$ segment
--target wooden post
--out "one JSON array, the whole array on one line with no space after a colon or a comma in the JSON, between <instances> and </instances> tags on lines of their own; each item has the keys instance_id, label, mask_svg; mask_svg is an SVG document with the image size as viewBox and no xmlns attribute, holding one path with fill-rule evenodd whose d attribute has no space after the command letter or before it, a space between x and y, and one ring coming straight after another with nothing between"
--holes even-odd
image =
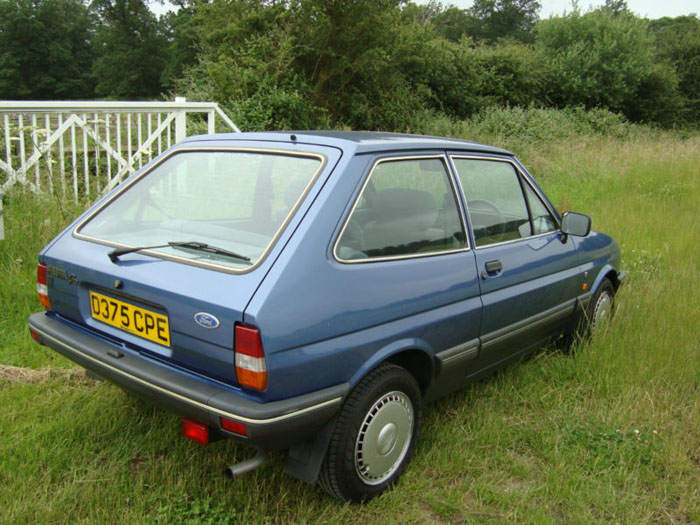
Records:
<instances>
[{"instance_id":1,"label":"wooden post","mask_svg":"<svg viewBox=\"0 0 700 525\"><path fill-rule=\"evenodd\" d=\"M176 109L175 128L175 142L178 143L184 140L187 134L186 129L186 113L184 107L180 109ZM176 97L175 100L176 103L186 103L186 97Z\"/></svg>"},{"instance_id":2,"label":"wooden post","mask_svg":"<svg viewBox=\"0 0 700 525\"><path fill-rule=\"evenodd\" d=\"M208 130L208 134L214 134L215 132L215 111L211 109L208 113L207 118Z\"/></svg>"},{"instance_id":3,"label":"wooden post","mask_svg":"<svg viewBox=\"0 0 700 525\"><path fill-rule=\"evenodd\" d=\"M2 201L3 195L4 194L0 193L0 241L4 240L4 232L3 213L3 205Z\"/></svg>"}]
</instances>

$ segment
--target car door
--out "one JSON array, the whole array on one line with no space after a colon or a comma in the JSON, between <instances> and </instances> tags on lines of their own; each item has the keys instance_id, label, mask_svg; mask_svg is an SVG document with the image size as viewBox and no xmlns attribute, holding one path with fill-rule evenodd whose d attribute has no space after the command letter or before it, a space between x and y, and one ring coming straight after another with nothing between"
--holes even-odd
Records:
<instances>
[{"instance_id":1,"label":"car door","mask_svg":"<svg viewBox=\"0 0 700 525\"><path fill-rule=\"evenodd\" d=\"M476 373L503 364L520 353L543 343L550 337L556 335L573 315L577 293L582 282L575 243L561 234L558 219L547 200L542 197L539 190L509 157L453 155L452 159L464 196L479 276L483 310L480 334L481 350L475 369Z\"/></svg>"}]
</instances>

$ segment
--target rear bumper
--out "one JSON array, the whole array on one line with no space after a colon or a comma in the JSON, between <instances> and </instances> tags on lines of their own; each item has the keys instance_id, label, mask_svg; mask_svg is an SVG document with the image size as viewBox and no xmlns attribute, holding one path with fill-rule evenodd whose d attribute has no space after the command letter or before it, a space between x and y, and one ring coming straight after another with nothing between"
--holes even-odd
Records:
<instances>
[{"instance_id":1,"label":"rear bumper","mask_svg":"<svg viewBox=\"0 0 700 525\"><path fill-rule=\"evenodd\" d=\"M230 390L181 373L170 367L142 357L132 352L91 335L45 313L37 313L29 317L29 325L39 336L39 343L47 346L87 369L146 399L153 401L176 413L199 420L224 435L236 438L263 449L284 449L307 438L332 418L336 413L349 390L349 384L343 384L291 398L267 403L259 403L243 397ZM220 420L221 416L246 424L247 436L241 436L222 430Z\"/></svg>"}]
</instances>

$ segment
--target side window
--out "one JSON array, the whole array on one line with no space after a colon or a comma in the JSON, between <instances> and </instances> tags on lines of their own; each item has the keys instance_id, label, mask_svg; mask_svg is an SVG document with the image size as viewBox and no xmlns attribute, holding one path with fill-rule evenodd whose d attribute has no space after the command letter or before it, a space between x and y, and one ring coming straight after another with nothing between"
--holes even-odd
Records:
<instances>
[{"instance_id":1,"label":"side window","mask_svg":"<svg viewBox=\"0 0 700 525\"><path fill-rule=\"evenodd\" d=\"M454 162L465 194L470 221L474 232L476 247L527 237L531 235L531 230L528 211L517 172L512 164L506 162L477 159L462 159L456 158Z\"/></svg>"},{"instance_id":2,"label":"side window","mask_svg":"<svg viewBox=\"0 0 700 525\"><path fill-rule=\"evenodd\" d=\"M445 164L441 158L409 159L381 161L375 165L351 215L348 219L336 246L336 256L342 260L419 255L463 248L465 244L465 237L455 196Z\"/></svg>"},{"instance_id":3,"label":"side window","mask_svg":"<svg viewBox=\"0 0 700 525\"><path fill-rule=\"evenodd\" d=\"M533 234L537 235L557 230L558 228L556 221L547 208L531 187L525 183L525 191L532 219Z\"/></svg>"}]
</instances>

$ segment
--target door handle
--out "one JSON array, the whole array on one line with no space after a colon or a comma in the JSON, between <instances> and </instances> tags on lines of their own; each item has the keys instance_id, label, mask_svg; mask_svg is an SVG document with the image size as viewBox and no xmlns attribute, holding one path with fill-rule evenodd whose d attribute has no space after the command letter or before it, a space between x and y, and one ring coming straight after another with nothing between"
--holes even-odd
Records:
<instances>
[{"instance_id":1,"label":"door handle","mask_svg":"<svg viewBox=\"0 0 700 525\"><path fill-rule=\"evenodd\" d=\"M487 279L489 275L493 276L501 272L503 268L501 261L496 260L494 261L490 261L485 263L485 272L483 272L481 276L483 280Z\"/></svg>"}]
</instances>

